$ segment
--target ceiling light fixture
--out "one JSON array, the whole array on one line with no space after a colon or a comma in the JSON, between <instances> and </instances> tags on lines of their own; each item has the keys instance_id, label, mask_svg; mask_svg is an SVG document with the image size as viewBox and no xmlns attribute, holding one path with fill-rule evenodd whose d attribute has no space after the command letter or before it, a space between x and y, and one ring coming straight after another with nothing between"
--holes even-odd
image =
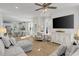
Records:
<instances>
[{"instance_id":1,"label":"ceiling light fixture","mask_svg":"<svg viewBox=\"0 0 79 59\"><path fill-rule=\"evenodd\" d=\"M42 10L44 13L48 11L48 8L46 8Z\"/></svg>"},{"instance_id":2,"label":"ceiling light fixture","mask_svg":"<svg viewBox=\"0 0 79 59\"><path fill-rule=\"evenodd\" d=\"M17 5L16 8L17 9L18 9Z\"/></svg>"}]
</instances>

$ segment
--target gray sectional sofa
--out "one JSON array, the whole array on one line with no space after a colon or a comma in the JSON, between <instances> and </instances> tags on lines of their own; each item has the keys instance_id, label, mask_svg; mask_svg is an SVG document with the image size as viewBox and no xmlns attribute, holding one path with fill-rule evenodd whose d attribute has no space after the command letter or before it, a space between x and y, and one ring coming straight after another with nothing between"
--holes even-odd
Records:
<instances>
[{"instance_id":1,"label":"gray sectional sofa","mask_svg":"<svg viewBox=\"0 0 79 59\"><path fill-rule=\"evenodd\" d=\"M14 38L10 38L10 41L8 37L3 37L5 38L0 38L0 56L27 56L27 54L25 52L32 50L32 42L27 40L21 41L16 42ZM11 43L11 44L10 45L10 43ZM24 45L24 43L25 43L25 44Z\"/></svg>"}]
</instances>

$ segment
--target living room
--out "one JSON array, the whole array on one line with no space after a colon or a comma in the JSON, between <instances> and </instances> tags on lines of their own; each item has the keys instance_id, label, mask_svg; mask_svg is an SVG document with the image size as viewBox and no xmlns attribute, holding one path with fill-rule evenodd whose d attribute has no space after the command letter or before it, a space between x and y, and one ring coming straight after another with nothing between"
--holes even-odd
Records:
<instances>
[{"instance_id":1,"label":"living room","mask_svg":"<svg viewBox=\"0 0 79 59\"><path fill-rule=\"evenodd\" d=\"M4 45L5 46L0 45L2 47L1 49L2 53L1 51L1 56L60 56L66 53L66 56L78 56L79 54L79 53L77 53L79 50L78 43L79 27L79 19L78 21L79 17L78 18L79 14L79 3L0 3L0 31L1 39L0 37L2 43L0 43ZM69 51L65 52L66 49L67 51L67 45L70 51L71 50L71 52L69 52ZM64 20L62 23L62 19L64 19ZM60 21L60 23L58 23L58 26L57 23L58 22ZM73 44L74 42L75 46L71 44ZM64 25L65 23L67 25ZM55 21L56 19L57 21ZM69 48L70 47L72 48ZM65 50L62 50L63 49ZM15 52L17 53L14 53ZM63 23L64 22L64 24Z\"/></svg>"}]
</instances>

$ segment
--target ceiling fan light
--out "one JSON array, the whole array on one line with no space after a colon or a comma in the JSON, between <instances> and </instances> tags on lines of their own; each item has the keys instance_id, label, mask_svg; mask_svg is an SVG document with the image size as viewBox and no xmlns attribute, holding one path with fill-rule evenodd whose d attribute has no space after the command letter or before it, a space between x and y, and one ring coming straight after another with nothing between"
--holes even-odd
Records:
<instances>
[{"instance_id":1,"label":"ceiling fan light","mask_svg":"<svg viewBox=\"0 0 79 59\"><path fill-rule=\"evenodd\" d=\"M45 13L48 9L46 9L48 8L44 9Z\"/></svg>"},{"instance_id":2,"label":"ceiling fan light","mask_svg":"<svg viewBox=\"0 0 79 59\"><path fill-rule=\"evenodd\" d=\"M42 12L47 12L49 10L46 8L42 10L44 11Z\"/></svg>"}]
</instances>

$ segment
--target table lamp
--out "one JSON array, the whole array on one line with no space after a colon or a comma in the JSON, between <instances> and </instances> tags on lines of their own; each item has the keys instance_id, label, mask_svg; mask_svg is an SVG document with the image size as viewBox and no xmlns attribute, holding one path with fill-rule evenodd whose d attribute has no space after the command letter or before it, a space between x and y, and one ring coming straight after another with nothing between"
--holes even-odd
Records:
<instances>
[{"instance_id":1,"label":"table lamp","mask_svg":"<svg viewBox=\"0 0 79 59\"><path fill-rule=\"evenodd\" d=\"M77 42L78 45L79 37L79 29L78 29L75 35L75 37L74 37Z\"/></svg>"},{"instance_id":2,"label":"table lamp","mask_svg":"<svg viewBox=\"0 0 79 59\"><path fill-rule=\"evenodd\" d=\"M5 32L6 34L6 28L1 26L0 27L0 35L3 35ZM1 37L2 37L3 36L1 36Z\"/></svg>"}]
</instances>

